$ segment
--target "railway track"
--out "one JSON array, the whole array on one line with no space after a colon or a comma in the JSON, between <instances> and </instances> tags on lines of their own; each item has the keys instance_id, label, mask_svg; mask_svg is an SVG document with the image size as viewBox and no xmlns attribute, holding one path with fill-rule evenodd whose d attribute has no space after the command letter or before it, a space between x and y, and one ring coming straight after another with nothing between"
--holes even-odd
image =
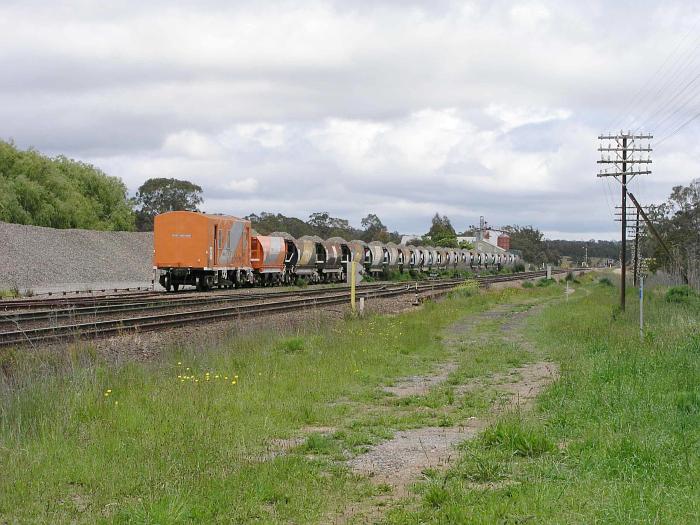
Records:
<instances>
[{"instance_id":1,"label":"railway track","mask_svg":"<svg viewBox=\"0 0 700 525\"><path fill-rule=\"evenodd\" d=\"M271 292L262 294L218 294L194 297L170 295L168 300L136 300L126 303L102 303L84 307L74 307L51 310L11 312L0 315L0 346L20 345L71 339L103 337L136 330L143 331L266 314L348 303L348 286L330 288ZM357 296L369 299L416 293L434 295L448 291L465 282L464 278L403 283L373 283L358 287ZM545 271L508 275L485 276L475 279L481 287L500 282L530 279L545 276Z\"/></svg>"}]
</instances>

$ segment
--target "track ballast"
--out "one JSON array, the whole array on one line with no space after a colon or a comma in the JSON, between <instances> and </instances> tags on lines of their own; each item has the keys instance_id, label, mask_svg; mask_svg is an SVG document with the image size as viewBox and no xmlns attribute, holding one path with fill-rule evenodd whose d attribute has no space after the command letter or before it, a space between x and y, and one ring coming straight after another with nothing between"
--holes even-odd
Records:
<instances>
[{"instance_id":1,"label":"track ballast","mask_svg":"<svg viewBox=\"0 0 700 525\"><path fill-rule=\"evenodd\" d=\"M349 286L337 286L328 288L270 291L266 293L250 293L176 294L155 293L148 295L92 298L92 304L81 301L67 305L61 302L44 300L43 309L36 300L21 310L6 311L0 315L0 346L14 346L63 340L100 338L135 331L149 331L202 323L320 307L347 303L349 299ZM435 295L446 292L467 282L462 278L394 283L370 283L357 287L357 297L367 300L408 294ZM545 276L546 272L538 271L507 275L492 275L474 278L480 287L495 283L531 279ZM20 308L21 301L13 301L14 308ZM567 270L552 271L559 274Z\"/></svg>"}]
</instances>

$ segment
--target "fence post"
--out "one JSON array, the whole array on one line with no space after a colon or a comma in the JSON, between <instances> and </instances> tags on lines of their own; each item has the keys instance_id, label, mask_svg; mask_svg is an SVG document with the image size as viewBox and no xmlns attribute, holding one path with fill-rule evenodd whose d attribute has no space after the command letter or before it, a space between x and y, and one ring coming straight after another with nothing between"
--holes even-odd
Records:
<instances>
[{"instance_id":1,"label":"fence post","mask_svg":"<svg viewBox=\"0 0 700 525\"><path fill-rule=\"evenodd\" d=\"M640 313L640 340L643 340L644 316L643 302L644 294L644 275L640 275L640 282L639 295L640 307L639 306Z\"/></svg>"}]
</instances>

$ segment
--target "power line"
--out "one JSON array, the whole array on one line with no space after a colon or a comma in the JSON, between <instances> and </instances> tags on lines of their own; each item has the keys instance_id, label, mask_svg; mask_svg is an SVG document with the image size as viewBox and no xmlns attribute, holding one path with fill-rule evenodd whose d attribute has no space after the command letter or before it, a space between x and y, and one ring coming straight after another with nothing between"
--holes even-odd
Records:
<instances>
[{"instance_id":1,"label":"power line","mask_svg":"<svg viewBox=\"0 0 700 525\"><path fill-rule=\"evenodd\" d=\"M684 46L689 36L695 34L695 30L700 22L699 16L678 41L676 45L663 62L647 80L643 87L639 89L624 112L615 120L622 124L629 123L627 127L631 129L637 125L642 128L644 120L649 120L650 116L664 101L663 92L673 88L677 80L682 83L682 76L688 65L698 59L694 51L700 44L700 36L690 40L689 45L679 53ZM634 107L645 107L648 103L649 107L635 116Z\"/></svg>"},{"instance_id":2,"label":"power line","mask_svg":"<svg viewBox=\"0 0 700 525\"><path fill-rule=\"evenodd\" d=\"M639 103L645 98L648 92L638 101L638 99L658 76L672 57L674 56L685 40L690 34L692 34L695 28L700 22L700 18L698 18L690 29L679 39L677 44L673 50L669 53L661 64L652 75L649 76L647 80L637 91L632 97L625 109L606 126L607 129L613 129L617 128L617 123L622 124L627 118L627 114Z\"/></svg>"},{"instance_id":3,"label":"power line","mask_svg":"<svg viewBox=\"0 0 700 525\"><path fill-rule=\"evenodd\" d=\"M700 72L684 85L684 87L673 96L664 104L660 106L657 110L652 113L644 123L649 130L652 126L649 125L653 118L660 114L663 110L672 105L672 103L686 91L700 78ZM676 108L676 110L669 114L652 127L657 128L672 116L679 111L689 102L693 101L698 96L698 90L692 93L691 97ZM639 126L635 132L639 131L642 126Z\"/></svg>"},{"instance_id":4,"label":"power line","mask_svg":"<svg viewBox=\"0 0 700 525\"><path fill-rule=\"evenodd\" d=\"M675 130L671 134L667 135L660 140L656 144L657 146L661 144L667 140L672 137L684 128L689 124L695 120L700 117L700 112L698 112Z\"/></svg>"}]
</instances>

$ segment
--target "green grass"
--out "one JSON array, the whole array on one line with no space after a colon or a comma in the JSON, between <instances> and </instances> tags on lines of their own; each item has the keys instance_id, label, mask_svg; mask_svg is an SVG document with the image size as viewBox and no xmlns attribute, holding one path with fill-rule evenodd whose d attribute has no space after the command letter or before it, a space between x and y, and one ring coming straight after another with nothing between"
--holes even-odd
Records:
<instances>
[{"instance_id":1,"label":"green grass","mask_svg":"<svg viewBox=\"0 0 700 525\"><path fill-rule=\"evenodd\" d=\"M448 471L427 470L411 498L388 506L385 518L388 523L696 523L700 514L700 445L700 307L688 293L670 292L681 301L668 300L666 289L648 291L647 330L640 342L633 289L626 314L617 311L617 288L604 278L601 285L585 277L570 300L564 303L561 283L484 293L460 292L439 303L428 303L419 311L392 317L351 318L291 333L275 330L236 336L214 349L187 343L166 351L158 362L108 365L90 345L73 345L65 352L0 351L0 523L56 523L327 522L337 508L365 504L390 489L351 474L342 460L392 436L396 430L428 426L451 426L487 414L498 398L486 381L460 395L458 386L544 357L559 362L563 377L543 393L534 410L503 414L475 439L463 443ZM447 346L445 328L459 318L506 302L515 313L536 301L555 298L561 300L530 321L527 332L534 354L503 338L500 320L485 318L451 348ZM420 395L396 399L381 390L401 377L426 374L448 360L458 363L445 382ZM288 439L286 453L276 442Z\"/></svg>"},{"instance_id":2,"label":"green grass","mask_svg":"<svg viewBox=\"0 0 700 525\"><path fill-rule=\"evenodd\" d=\"M275 522L318 522L339 505L363 500L382 488L351 475L338 459L392 436L394 430L428 424L446 425L489 407L489 392L476 392L444 409L456 380L508 366L515 358L508 352L497 353L488 345L463 348L461 364L450 384L404 406L388 399L380 387L400 377L425 373L451 356L440 335L446 326L467 313L482 311L501 301L519 301L560 295L561 289L551 288L528 291L510 289L471 296L471 292L454 293L452 298L400 316L344 320L292 334L272 330L244 336L233 335L229 341L213 349L185 343L164 353L160 361L109 366L90 345L74 345L64 352L1 351L0 364L0 522L86 523ZM275 440L304 435L303 428L322 426L338 428L332 435L313 433L287 455L275 450Z\"/></svg>"},{"instance_id":3,"label":"green grass","mask_svg":"<svg viewBox=\"0 0 700 525\"><path fill-rule=\"evenodd\" d=\"M665 290L651 290L645 306L647 329L643 341L639 339L634 291L630 291L627 313L616 312L617 291L605 277L599 285L586 287L583 298L548 308L541 316L532 319L527 333L543 352L549 353L562 366L562 377L541 396L534 411L503 415L477 439L465 444L457 465L422 486L419 508L394 509L387 517L390 523L700 523L700 334L700 307L693 301L668 302Z\"/></svg>"}]
</instances>

